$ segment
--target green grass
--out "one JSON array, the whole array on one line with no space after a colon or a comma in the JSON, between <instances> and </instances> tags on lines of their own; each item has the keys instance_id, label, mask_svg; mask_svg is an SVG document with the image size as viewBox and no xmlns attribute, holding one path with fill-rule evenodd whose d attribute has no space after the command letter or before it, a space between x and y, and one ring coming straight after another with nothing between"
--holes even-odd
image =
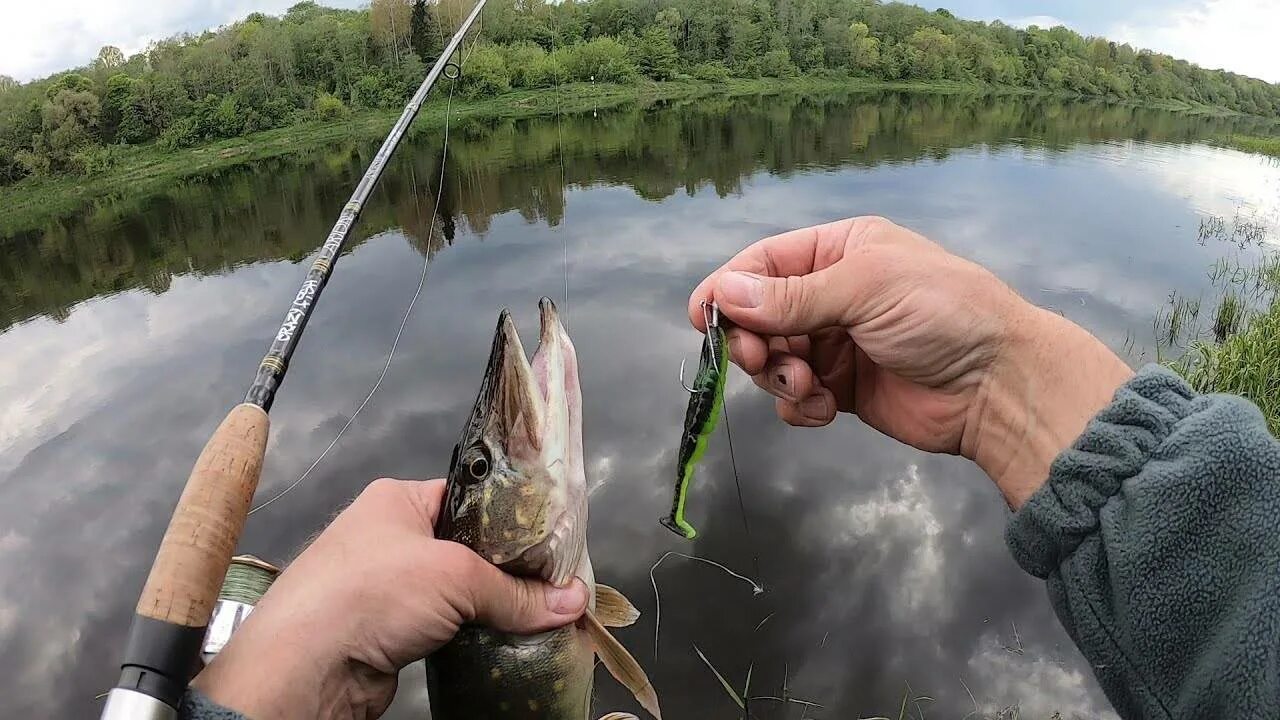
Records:
<instances>
[{"instance_id":1,"label":"green grass","mask_svg":"<svg viewBox=\"0 0 1280 720\"><path fill-rule=\"evenodd\" d=\"M1237 334L1245 318L1245 305L1243 300L1232 291L1228 291L1223 297L1216 311L1213 326L1213 331L1216 342L1220 343Z\"/></svg>"},{"instance_id":2,"label":"green grass","mask_svg":"<svg viewBox=\"0 0 1280 720\"><path fill-rule=\"evenodd\" d=\"M1168 364L1200 392L1230 393L1246 397L1262 410L1272 433L1280 437L1280 254L1267 253L1253 266L1243 267L1236 261L1219 260L1210 273L1212 283L1222 289L1222 296L1212 316L1212 337L1193 338L1184 354ZM1158 310L1157 319L1163 317Z\"/></svg>"},{"instance_id":3,"label":"green grass","mask_svg":"<svg viewBox=\"0 0 1280 720\"><path fill-rule=\"evenodd\" d=\"M1261 154L1280 158L1280 137L1272 137L1236 135L1223 138L1222 143L1227 146L1246 152Z\"/></svg>"},{"instance_id":4,"label":"green grass","mask_svg":"<svg viewBox=\"0 0 1280 720\"><path fill-rule=\"evenodd\" d=\"M1272 433L1280 437L1280 301L1276 301L1267 310L1253 316L1244 329L1220 342L1195 342L1189 352L1172 365L1197 391L1239 394L1253 402L1263 411Z\"/></svg>"},{"instance_id":5,"label":"green grass","mask_svg":"<svg viewBox=\"0 0 1280 720\"><path fill-rule=\"evenodd\" d=\"M1175 293L1170 296L1168 307L1157 310L1154 322L1158 341L1165 345L1174 346L1179 344L1183 338L1193 336L1196 332L1196 325L1199 315L1201 303L1200 298L1192 299L1179 296Z\"/></svg>"}]
</instances>

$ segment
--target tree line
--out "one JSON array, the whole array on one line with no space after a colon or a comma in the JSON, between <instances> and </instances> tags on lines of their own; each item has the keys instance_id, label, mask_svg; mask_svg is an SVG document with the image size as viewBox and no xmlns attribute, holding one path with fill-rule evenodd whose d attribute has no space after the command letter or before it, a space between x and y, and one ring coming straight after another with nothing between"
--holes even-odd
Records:
<instances>
[{"instance_id":1,"label":"tree line","mask_svg":"<svg viewBox=\"0 0 1280 720\"><path fill-rule=\"evenodd\" d=\"M434 252L466 234L484 234L499 215L516 211L528 222L555 226L563 221L570 187L620 186L655 201L681 193L739 194L750 177L762 171L783 176L809 168L866 167L939 159L980 146L997 153L1015 147L1034 147L1049 153L1067 152L1077 145L1140 137L1156 142L1192 142L1224 134L1255 131L1266 121L1257 118L1197 116L1123 105L1008 96L898 93L779 95L764 105L751 96L619 107L603 123L589 115L468 123L442 156L437 139L425 135L394 156L358 224L353 243L395 228L422 252ZM265 160L261 165L225 168L195 180L167 185L159 194L121 195L7 236L0 228L0 330L40 315L64 319L75 304L98 295L141 287L162 293L177 275L221 273L245 263L282 259L304 262L327 235L333 214L380 146L376 140L346 140L312 149L296 157ZM436 184L444 160L444 182Z\"/></svg>"},{"instance_id":2,"label":"tree line","mask_svg":"<svg viewBox=\"0 0 1280 720\"><path fill-rule=\"evenodd\" d=\"M571 82L634 82L642 79L720 81L733 77L863 77L886 80L1008 86L1134 101L1182 101L1272 117L1280 116L1280 86L1228 72L1204 69L1185 61L1059 27L1018 29L1004 24L959 20L946 11L868 0L492 0L482 17L481 42L467 45L461 90L471 98ZM278 18L258 13L220 29L163 40L130 57L108 45L89 65L26 84L0 77L0 185L31 176L90 174L110 168L123 146L156 143L161 149L175 149L311 120L337 120L353 110L400 108L467 9L470 0L374 0L367 10L337 10L302 1Z\"/></svg>"}]
</instances>

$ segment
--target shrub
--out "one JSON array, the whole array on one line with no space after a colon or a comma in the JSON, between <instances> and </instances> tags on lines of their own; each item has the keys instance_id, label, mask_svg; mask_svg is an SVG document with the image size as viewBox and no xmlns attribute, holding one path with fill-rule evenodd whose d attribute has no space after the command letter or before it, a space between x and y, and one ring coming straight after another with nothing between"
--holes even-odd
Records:
<instances>
[{"instance_id":1,"label":"shrub","mask_svg":"<svg viewBox=\"0 0 1280 720\"><path fill-rule=\"evenodd\" d=\"M76 173L88 175L101 173L113 168L118 164L120 151L118 146L114 145L102 146L92 145L72 156L72 165Z\"/></svg>"},{"instance_id":2,"label":"shrub","mask_svg":"<svg viewBox=\"0 0 1280 720\"><path fill-rule=\"evenodd\" d=\"M510 77L510 86L518 88L530 88L549 87L555 85L562 71L543 48L533 43L521 42L503 48L504 61Z\"/></svg>"},{"instance_id":3,"label":"shrub","mask_svg":"<svg viewBox=\"0 0 1280 720\"><path fill-rule=\"evenodd\" d=\"M329 93L322 93L316 97L313 106L313 112L316 119L327 121L342 119L349 115L349 108L337 97Z\"/></svg>"},{"instance_id":4,"label":"shrub","mask_svg":"<svg viewBox=\"0 0 1280 720\"><path fill-rule=\"evenodd\" d=\"M510 90L511 84L506 64L502 51L492 45L483 45L473 51L462 72L462 85L464 94L472 98L493 95Z\"/></svg>"},{"instance_id":5,"label":"shrub","mask_svg":"<svg viewBox=\"0 0 1280 720\"><path fill-rule=\"evenodd\" d=\"M760 59L759 71L762 76L771 77L794 77L798 75L798 70L791 60L789 53L785 50L772 50L765 53Z\"/></svg>"},{"instance_id":6,"label":"shrub","mask_svg":"<svg viewBox=\"0 0 1280 720\"><path fill-rule=\"evenodd\" d=\"M691 73L693 77L699 80L711 82L723 82L729 79L730 74L728 69L723 63L716 61L697 64L692 68Z\"/></svg>"},{"instance_id":7,"label":"shrub","mask_svg":"<svg viewBox=\"0 0 1280 720\"><path fill-rule=\"evenodd\" d=\"M171 151L194 146L202 140L195 118L189 116L177 120L160 135L157 144L161 149Z\"/></svg>"},{"instance_id":8,"label":"shrub","mask_svg":"<svg viewBox=\"0 0 1280 720\"><path fill-rule=\"evenodd\" d=\"M638 70L624 45L614 38L602 37L589 42L560 49L553 54L564 69L567 77L575 81L624 82L636 77Z\"/></svg>"},{"instance_id":9,"label":"shrub","mask_svg":"<svg viewBox=\"0 0 1280 720\"><path fill-rule=\"evenodd\" d=\"M380 106L380 98L383 88L381 75L377 74L368 74L361 76L351 87L351 102L355 107L365 109L372 109Z\"/></svg>"}]
</instances>

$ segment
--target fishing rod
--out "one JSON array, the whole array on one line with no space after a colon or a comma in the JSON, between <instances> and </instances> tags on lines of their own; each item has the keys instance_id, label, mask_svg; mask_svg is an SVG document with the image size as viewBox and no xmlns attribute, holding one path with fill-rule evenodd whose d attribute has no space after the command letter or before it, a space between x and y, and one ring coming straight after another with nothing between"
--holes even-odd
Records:
<instances>
[{"instance_id":1,"label":"fishing rod","mask_svg":"<svg viewBox=\"0 0 1280 720\"><path fill-rule=\"evenodd\" d=\"M121 665L120 681L108 694L101 720L173 720L188 683L199 669L200 651L215 603L247 516L260 476L269 430L268 413L303 331L364 206L388 162L440 75L456 79L461 68L451 60L487 1L477 1L402 112L340 214L293 299L242 403L233 408L215 431L197 459L169 523L137 603Z\"/></svg>"}]
</instances>

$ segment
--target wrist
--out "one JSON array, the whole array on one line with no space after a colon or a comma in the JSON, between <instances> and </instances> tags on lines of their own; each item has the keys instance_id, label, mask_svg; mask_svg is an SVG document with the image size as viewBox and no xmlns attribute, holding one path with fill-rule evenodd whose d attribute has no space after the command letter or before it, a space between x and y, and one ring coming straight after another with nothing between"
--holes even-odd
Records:
<instances>
[{"instance_id":1,"label":"wrist","mask_svg":"<svg viewBox=\"0 0 1280 720\"><path fill-rule=\"evenodd\" d=\"M993 480L1013 509L1017 509L1046 482L1053 459L1075 441L1091 418L1111 401L1117 388L1133 376L1133 371L1098 339L1074 323L1058 315L1020 300L1021 305L1011 312L1001 350L984 379L968 416L962 446L962 454L976 462Z\"/></svg>"},{"instance_id":2,"label":"wrist","mask_svg":"<svg viewBox=\"0 0 1280 720\"><path fill-rule=\"evenodd\" d=\"M192 685L210 699L253 720L272 720L290 718L374 718L382 708L374 706L379 695L375 688L378 683L395 682L348 658L337 648L324 646L318 639L332 636L331 630L303 622L298 617L286 618L283 625L275 622L270 608L261 608L253 613L219 655L197 676Z\"/></svg>"}]
</instances>

